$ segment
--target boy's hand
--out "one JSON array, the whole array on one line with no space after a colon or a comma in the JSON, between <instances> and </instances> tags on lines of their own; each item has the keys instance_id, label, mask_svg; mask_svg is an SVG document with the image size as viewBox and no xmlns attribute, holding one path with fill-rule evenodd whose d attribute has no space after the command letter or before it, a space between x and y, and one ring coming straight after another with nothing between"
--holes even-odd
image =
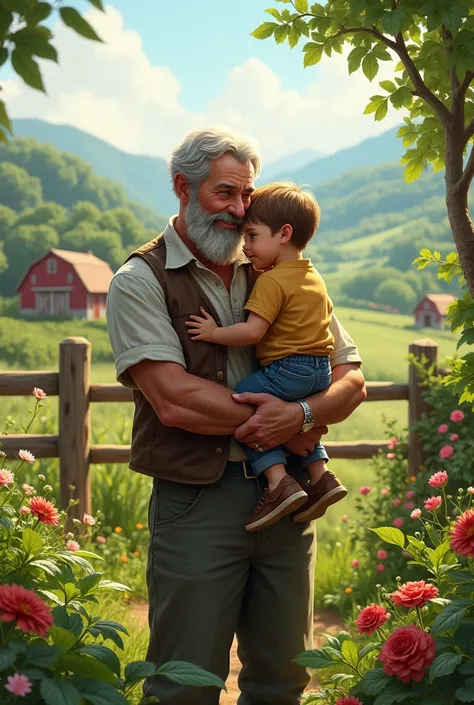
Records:
<instances>
[{"instance_id":1,"label":"boy's hand","mask_svg":"<svg viewBox=\"0 0 474 705\"><path fill-rule=\"evenodd\" d=\"M205 311L205 309L201 307L200 309L202 316L191 315L191 319L184 324L188 327L188 332L192 340L212 342L212 332L218 327L215 321L211 315Z\"/></svg>"}]
</instances>

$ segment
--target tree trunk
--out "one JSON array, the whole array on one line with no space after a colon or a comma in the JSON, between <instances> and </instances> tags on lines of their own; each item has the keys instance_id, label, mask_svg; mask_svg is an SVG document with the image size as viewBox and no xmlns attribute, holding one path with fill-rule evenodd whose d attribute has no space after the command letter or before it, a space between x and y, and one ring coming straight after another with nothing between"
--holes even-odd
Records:
<instances>
[{"instance_id":1,"label":"tree trunk","mask_svg":"<svg viewBox=\"0 0 474 705\"><path fill-rule=\"evenodd\" d=\"M445 172L447 213L454 240L459 255L461 266L471 295L474 299L474 225L470 218L468 206L468 194L469 184L461 190L456 190L456 185L459 181L463 173L463 132L459 124L446 130L446 147Z\"/></svg>"}]
</instances>

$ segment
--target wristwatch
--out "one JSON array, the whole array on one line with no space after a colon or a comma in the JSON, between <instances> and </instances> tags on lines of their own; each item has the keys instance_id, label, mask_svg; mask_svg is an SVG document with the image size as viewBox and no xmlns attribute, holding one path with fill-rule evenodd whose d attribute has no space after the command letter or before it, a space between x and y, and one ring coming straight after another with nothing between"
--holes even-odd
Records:
<instances>
[{"instance_id":1,"label":"wristwatch","mask_svg":"<svg viewBox=\"0 0 474 705\"><path fill-rule=\"evenodd\" d=\"M304 400L297 400L303 410L304 414L304 419L303 424L301 428L300 433L304 434L312 429L315 423L315 419L314 418L310 407L308 403Z\"/></svg>"}]
</instances>

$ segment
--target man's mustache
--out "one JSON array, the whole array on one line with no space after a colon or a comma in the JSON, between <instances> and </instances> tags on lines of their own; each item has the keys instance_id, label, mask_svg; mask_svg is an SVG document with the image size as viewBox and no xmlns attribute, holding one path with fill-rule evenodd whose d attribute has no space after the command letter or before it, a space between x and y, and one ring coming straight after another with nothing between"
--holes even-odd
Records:
<instances>
[{"instance_id":1,"label":"man's mustache","mask_svg":"<svg viewBox=\"0 0 474 705\"><path fill-rule=\"evenodd\" d=\"M240 218L229 213L226 211L222 211L224 212L213 214L208 214L212 222L220 221L225 222L239 226L242 226L244 221L243 218Z\"/></svg>"}]
</instances>

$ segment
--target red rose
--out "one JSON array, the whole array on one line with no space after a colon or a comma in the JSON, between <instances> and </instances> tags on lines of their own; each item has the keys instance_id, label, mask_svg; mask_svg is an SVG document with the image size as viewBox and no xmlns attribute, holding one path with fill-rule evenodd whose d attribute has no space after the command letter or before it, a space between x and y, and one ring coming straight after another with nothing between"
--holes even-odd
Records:
<instances>
[{"instance_id":1,"label":"red rose","mask_svg":"<svg viewBox=\"0 0 474 705\"><path fill-rule=\"evenodd\" d=\"M335 705L363 705L362 701L359 700L359 699L352 696L343 696L345 697L339 699L336 703Z\"/></svg>"},{"instance_id":2,"label":"red rose","mask_svg":"<svg viewBox=\"0 0 474 705\"><path fill-rule=\"evenodd\" d=\"M384 672L390 676L396 676L401 682L406 683L412 680L421 681L424 676L424 670L433 662L435 655L435 641L431 634L427 633L415 625L410 625L397 629L389 636L378 657L382 661Z\"/></svg>"},{"instance_id":3,"label":"red rose","mask_svg":"<svg viewBox=\"0 0 474 705\"><path fill-rule=\"evenodd\" d=\"M438 595L438 588L430 583L426 583L423 579L419 581L410 581L400 586L391 596L393 601L396 606L409 609L412 607L416 607L421 606Z\"/></svg>"},{"instance_id":4,"label":"red rose","mask_svg":"<svg viewBox=\"0 0 474 705\"><path fill-rule=\"evenodd\" d=\"M390 613L382 606L372 603L361 611L361 612L356 620L357 629L359 633L364 633L369 635L385 624L390 617Z\"/></svg>"}]
</instances>

